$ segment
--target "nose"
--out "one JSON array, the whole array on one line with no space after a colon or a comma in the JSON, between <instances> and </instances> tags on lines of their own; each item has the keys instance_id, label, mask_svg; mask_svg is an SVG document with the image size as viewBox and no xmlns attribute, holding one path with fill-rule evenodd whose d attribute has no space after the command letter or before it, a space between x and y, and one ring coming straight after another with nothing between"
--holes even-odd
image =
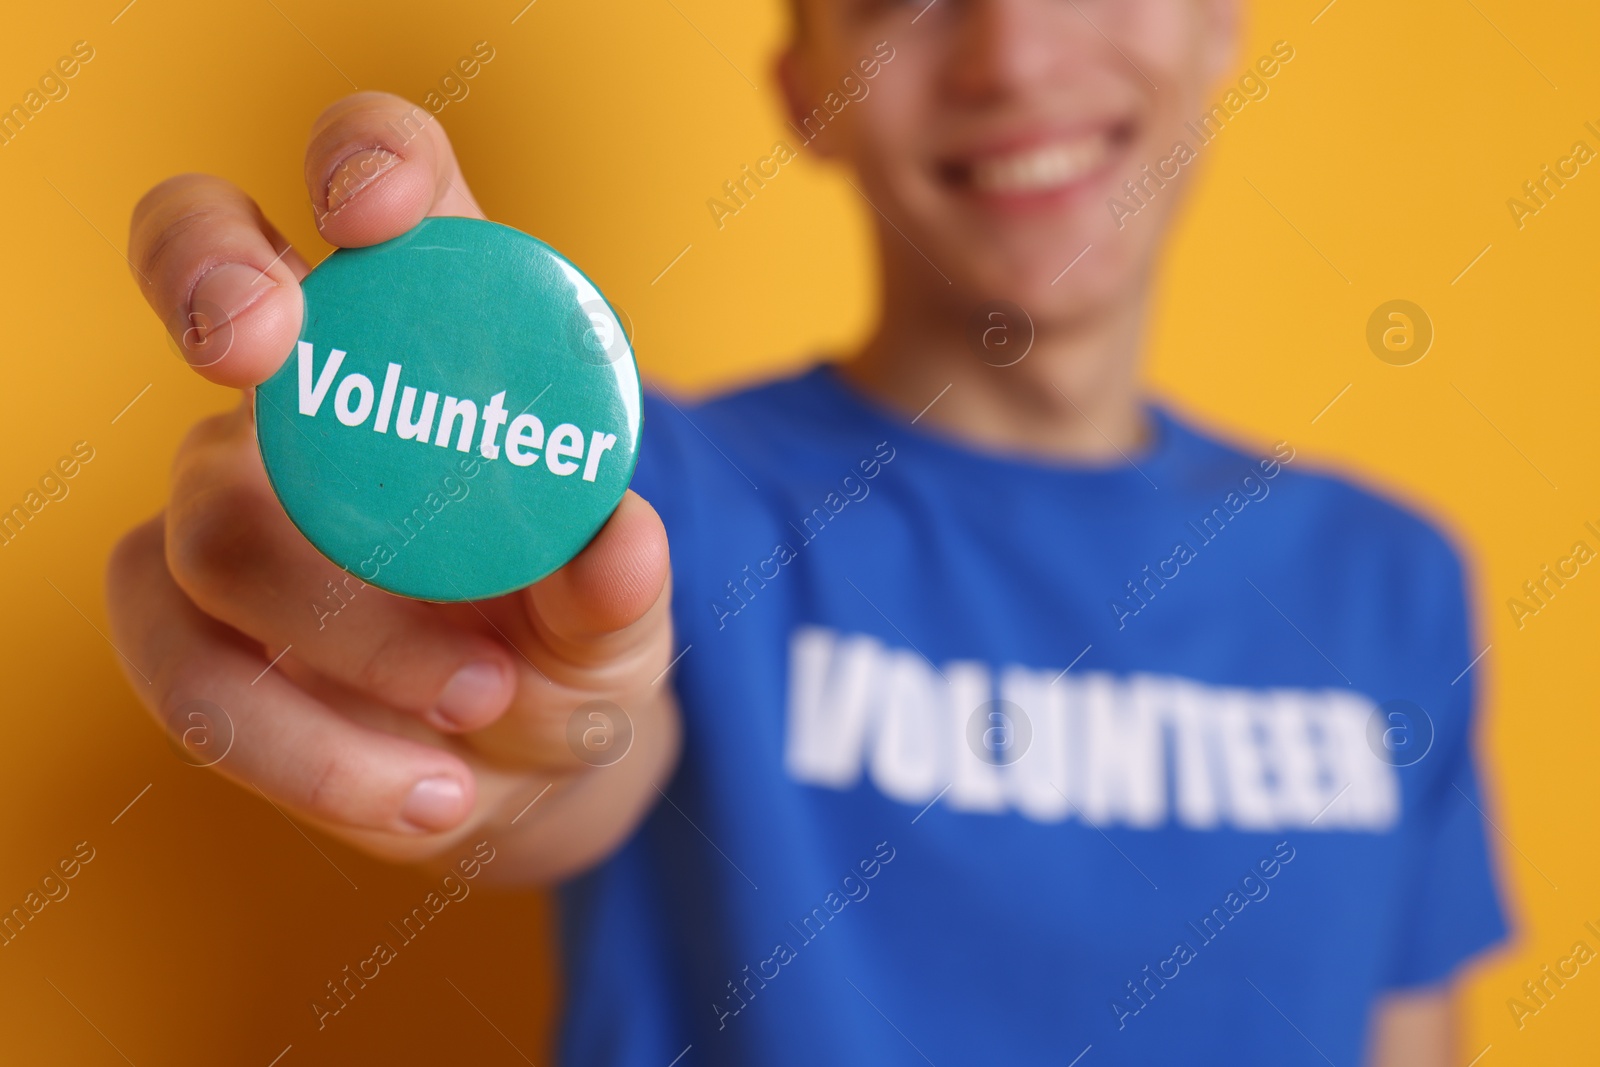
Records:
<instances>
[{"instance_id":1,"label":"nose","mask_svg":"<svg viewBox=\"0 0 1600 1067\"><path fill-rule=\"evenodd\" d=\"M1041 81L1075 47L1080 35L1072 23L1083 20L1074 12L1060 10L1073 0L938 0L956 7L959 13L952 21L957 43L949 70L951 89L969 99L982 100L1006 97Z\"/></svg>"}]
</instances>

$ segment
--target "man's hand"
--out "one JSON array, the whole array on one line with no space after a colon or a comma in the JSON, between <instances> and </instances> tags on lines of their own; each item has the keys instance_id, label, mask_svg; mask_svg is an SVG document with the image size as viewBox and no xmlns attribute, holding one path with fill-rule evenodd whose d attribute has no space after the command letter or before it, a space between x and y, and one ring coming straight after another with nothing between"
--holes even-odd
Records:
<instances>
[{"instance_id":1,"label":"man's hand","mask_svg":"<svg viewBox=\"0 0 1600 1067\"><path fill-rule=\"evenodd\" d=\"M556 878L593 863L619 844L646 811L677 755L677 713L662 675L672 657L669 563L665 531L651 506L630 491L595 540L562 570L520 593L474 604L426 605L364 586L320 555L291 524L264 476L248 392L235 411L198 423L178 450L166 513L127 534L112 555L107 589L114 636L144 677L129 677L164 729L181 735L185 705L200 699L224 708L234 728L233 744L216 769L356 847L396 862L433 860L468 837L492 836L514 862L496 865L496 874L529 881ZM213 382L248 390L276 372L299 336L305 263L244 192L218 178L184 174L147 192L134 211L129 250L144 294L196 371ZM481 217L442 129L427 112L387 94L365 93L342 100L320 116L312 131L303 171L320 232L334 245L359 248L398 236L430 214ZM591 769L568 744L568 722L590 700L612 701L630 716L633 748L614 766Z\"/></svg>"}]
</instances>

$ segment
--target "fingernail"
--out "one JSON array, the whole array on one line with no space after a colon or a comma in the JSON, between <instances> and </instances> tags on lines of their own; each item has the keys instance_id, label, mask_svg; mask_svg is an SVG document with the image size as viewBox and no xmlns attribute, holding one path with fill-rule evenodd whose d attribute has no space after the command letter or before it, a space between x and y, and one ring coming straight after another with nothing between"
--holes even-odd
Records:
<instances>
[{"instance_id":1,"label":"fingernail","mask_svg":"<svg viewBox=\"0 0 1600 1067\"><path fill-rule=\"evenodd\" d=\"M453 777L440 776L422 779L413 786L404 803L401 812L402 819L424 830L444 830L453 827L460 819L464 802L464 790L460 782Z\"/></svg>"},{"instance_id":2,"label":"fingernail","mask_svg":"<svg viewBox=\"0 0 1600 1067\"><path fill-rule=\"evenodd\" d=\"M347 204L363 189L399 162L399 156L382 148L371 148L357 151L346 157L335 167L329 179L327 190L327 211L332 212L338 210Z\"/></svg>"},{"instance_id":3,"label":"fingernail","mask_svg":"<svg viewBox=\"0 0 1600 1067\"><path fill-rule=\"evenodd\" d=\"M212 268L199 279L191 293L185 343L204 345L210 337L230 328L235 320L257 301L277 287L272 278L260 269L240 263L226 263Z\"/></svg>"},{"instance_id":4,"label":"fingernail","mask_svg":"<svg viewBox=\"0 0 1600 1067\"><path fill-rule=\"evenodd\" d=\"M507 678L500 664L485 661L473 663L461 668L449 681L436 702L436 709L444 718L458 726L474 725L502 710L506 698Z\"/></svg>"}]
</instances>

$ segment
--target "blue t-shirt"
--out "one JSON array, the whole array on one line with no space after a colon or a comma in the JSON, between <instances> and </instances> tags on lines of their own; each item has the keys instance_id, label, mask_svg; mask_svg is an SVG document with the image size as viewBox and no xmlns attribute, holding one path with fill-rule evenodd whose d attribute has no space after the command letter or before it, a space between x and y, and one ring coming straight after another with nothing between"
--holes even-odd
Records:
<instances>
[{"instance_id":1,"label":"blue t-shirt","mask_svg":"<svg viewBox=\"0 0 1600 1067\"><path fill-rule=\"evenodd\" d=\"M562 1062L646 1067L872 1065L1357 1064L1378 995L1435 982L1506 932L1490 869L1471 743L1474 675L1460 563L1438 532L1395 504L1306 467L1290 441L1256 455L1215 441L1152 404L1150 445L1112 466L1067 465L982 453L877 408L828 367L695 405L647 397L645 443L633 487L660 511L671 540L683 755L661 801L621 851L562 890L567 986Z\"/></svg>"}]
</instances>

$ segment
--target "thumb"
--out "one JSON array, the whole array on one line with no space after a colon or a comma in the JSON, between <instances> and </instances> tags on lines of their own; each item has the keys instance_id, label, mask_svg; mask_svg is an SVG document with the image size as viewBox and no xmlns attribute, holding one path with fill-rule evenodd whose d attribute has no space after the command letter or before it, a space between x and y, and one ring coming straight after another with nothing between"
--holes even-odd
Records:
<instances>
[{"instance_id":1,"label":"thumb","mask_svg":"<svg viewBox=\"0 0 1600 1067\"><path fill-rule=\"evenodd\" d=\"M620 657L647 644L658 628L669 623L670 559L666 530L653 507L630 489L600 532L574 559L524 592L525 604L535 629L555 653L575 665L586 666Z\"/></svg>"},{"instance_id":2,"label":"thumb","mask_svg":"<svg viewBox=\"0 0 1600 1067\"><path fill-rule=\"evenodd\" d=\"M314 123L306 151L304 175L317 226L324 239L341 247L363 247L398 237L429 216L451 215L483 219L485 215L466 186L457 158L442 125L431 113L394 94L363 91L329 105Z\"/></svg>"}]
</instances>

